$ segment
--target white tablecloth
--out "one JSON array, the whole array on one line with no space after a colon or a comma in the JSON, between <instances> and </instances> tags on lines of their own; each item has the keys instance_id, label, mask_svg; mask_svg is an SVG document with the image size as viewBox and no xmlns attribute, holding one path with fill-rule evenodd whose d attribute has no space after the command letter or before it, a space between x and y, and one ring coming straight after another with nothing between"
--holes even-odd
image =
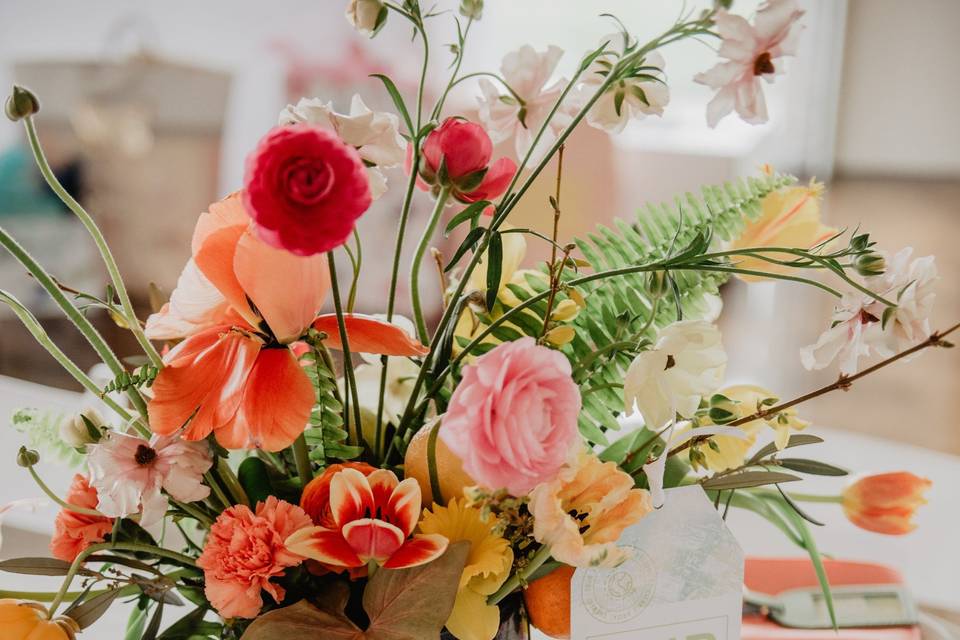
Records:
<instances>
[{"instance_id":1,"label":"white tablecloth","mask_svg":"<svg viewBox=\"0 0 960 640\"><path fill-rule=\"evenodd\" d=\"M810 513L828 524L815 532L822 551L840 559L880 562L901 570L920 603L960 610L960 457L837 430L811 428L810 432L821 435L827 442L797 450L799 456L816 458L862 472L874 472L908 469L931 479L934 484L928 495L929 504L920 510L917 517L918 530L908 536L893 537L870 534L848 523L837 505L809 504ZM24 470L15 464L16 452L23 442L23 436L7 425L9 415L16 409L27 407L72 409L78 406L80 395L0 376L0 506L15 499L42 495ZM791 545L777 529L751 512L732 510L727 522L749 556L795 556L803 552ZM19 554L24 532L34 533L31 554L44 556L55 511L52 506L34 513L14 511L5 519L4 532L20 534ZM49 579L0 574L0 589L55 589ZM116 605L97 628L99 638L118 637L127 613ZM49 464L41 464L42 475L54 490L64 491L74 472ZM836 492L843 484L834 479L812 478L804 486L804 492ZM6 550L0 549L0 558L10 557ZM905 425L904 428L919 429L923 425Z\"/></svg>"}]
</instances>

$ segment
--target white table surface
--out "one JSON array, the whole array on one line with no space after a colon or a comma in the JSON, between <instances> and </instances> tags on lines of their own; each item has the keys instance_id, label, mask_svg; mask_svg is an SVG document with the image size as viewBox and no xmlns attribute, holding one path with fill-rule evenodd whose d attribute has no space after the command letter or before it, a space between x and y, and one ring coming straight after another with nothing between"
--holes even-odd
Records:
<instances>
[{"instance_id":1,"label":"white table surface","mask_svg":"<svg viewBox=\"0 0 960 640\"><path fill-rule=\"evenodd\" d=\"M815 531L822 551L840 559L885 563L900 570L920 603L960 610L960 457L871 437L829 429L810 428L809 432L826 438L824 443L798 449L804 457L814 457L864 473L908 469L934 481L928 494L929 504L920 509L916 519L919 530L902 537L881 536L858 529L848 522L837 505L808 504L810 513L828 525ZM41 497L42 493L15 462L16 453L25 437L8 426L9 417L17 408L30 407L68 410L79 408L81 395L0 376L0 506L19 498ZM778 530L751 512L732 510L727 522L749 556L797 556L803 553L788 542ZM5 533L31 532L35 543L29 553L45 556L56 508L49 506L34 513L13 511L4 519ZM0 574L0 589L56 589L50 579ZM97 638L120 637L126 613L121 606L115 606L95 628ZM66 490L74 471L41 462L41 474L55 491ZM844 479L812 478L804 483L804 492L837 492ZM5 550L0 549L0 558L10 557Z\"/></svg>"}]
</instances>

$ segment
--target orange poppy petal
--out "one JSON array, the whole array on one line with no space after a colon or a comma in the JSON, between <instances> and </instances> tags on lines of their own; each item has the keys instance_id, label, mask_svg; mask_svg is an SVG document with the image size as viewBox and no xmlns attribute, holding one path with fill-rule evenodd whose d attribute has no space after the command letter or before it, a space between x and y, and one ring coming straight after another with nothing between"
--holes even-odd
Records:
<instances>
[{"instance_id":1,"label":"orange poppy petal","mask_svg":"<svg viewBox=\"0 0 960 640\"><path fill-rule=\"evenodd\" d=\"M330 485L330 507L332 516L337 525L342 527L348 522L362 518L366 512L372 512L375 507L374 497L366 477L362 472L351 468L345 468L332 477Z\"/></svg>"},{"instance_id":2,"label":"orange poppy petal","mask_svg":"<svg viewBox=\"0 0 960 640\"><path fill-rule=\"evenodd\" d=\"M341 531L344 538L361 559L367 560L372 559L381 564L393 555L404 543L405 536L399 528L382 520L370 518L363 518L346 524Z\"/></svg>"},{"instance_id":3,"label":"orange poppy petal","mask_svg":"<svg viewBox=\"0 0 960 640\"><path fill-rule=\"evenodd\" d=\"M368 316L356 314L344 314L344 322L352 352L396 356L423 356L429 353L429 349L396 325ZM342 351L342 344L340 338L336 314L324 314L317 317L313 324L314 328L327 334L326 346Z\"/></svg>"},{"instance_id":4,"label":"orange poppy petal","mask_svg":"<svg viewBox=\"0 0 960 640\"><path fill-rule=\"evenodd\" d=\"M238 243L245 232L245 226L233 226L216 230L209 235L194 255L194 262L206 278L247 321L254 325L258 324L258 319L249 306L246 295L234 271L234 260Z\"/></svg>"},{"instance_id":5,"label":"orange poppy petal","mask_svg":"<svg viewBox=\"0 0 960 640\"><path fill-rule=\"evenodd\" d=\"M242 191L237 191L223 199L210 205L207 212L201 214L196 224L192 238L192 253L196 254L209 236L213 233L224 228L234 226L241 226L246 227L251 221L242 204Z\"/></svg>"},{"instance_id":6,"label":"orange poppy petal","mask_svg":"<svg viewBox=\"0 0 960 640\"><path fill-rule=\"evenodd\" d=\"M284 546L291 552L331 566L351 568L363 566L365 562L360 558L344 538L339 531L327 529L320 527L308 527L299 530L286 539Z\"/></svg>"},{"instance_id":7,"label":"orange poppy petal","mask_svg":"<svg viewBox=\"0 0 960 640\"><path fill-rule=\"evenodd\" d=\"M419 518L421 505L421 491L417 479L410 477L399 483L393 491L390 497L387 510L392 516L391 521L400 527L406 537L412 533L417 524Z\"/></svg>"},{"instance_id":8,"label":"orange poppy petal","mask_svg":"<svg viewBox=\"0 0 960 640\"><path fill-rule=\"evenodd\" d=\"M218 442L228 448L261 448L268 451L278 451L289 446L306 428L315 399L313 386L288 348L267 348L260 351L246 380L240 405L233 423L225 423L216 433Z\"/></svg>"},{"instance_id":9,"label":"orange poppy petal","mask_svg":"<svg viewBox=\"0 0 960 640\"><path fill-rule=\"evenodd\" d=\"M233 261L233 270L240 286L253 303L280 342L286 344L299 338L310 325L323 304L330 287L330 278L326 256L321 254L307 257L298 256L285 250L272 247L250 233L244 233L239 239Z\"/></svg>"},{"instance_id":10,"label":"orange poppy petal","mask_svg":"<svg viewBox=\"0 0 960 640\"><path fill-rule=\"evenodd\" d=\"M152 386L154 395L148 407L150 426L155 433L166 435L176 432L190 420L183 437L188 440L202 439L225 422L233 418L243 397L244 382L253 366L262 345L259 341L225 327L216 327L190 337L168 354L165 367L160 371Z\"/></svg>"},{"instance_id":11,"label":"orange poppy petal","mask_svg":"<svg viewBox=\"0 0 960 640\"><path fill-rule=\"evenodd\" d=\"M437 534L420 534L409 540L394 553L382 566L388 569L406 568L421 565L436 559L444 553L449 543L444 536Z\"/></svg>"}]
</instances>

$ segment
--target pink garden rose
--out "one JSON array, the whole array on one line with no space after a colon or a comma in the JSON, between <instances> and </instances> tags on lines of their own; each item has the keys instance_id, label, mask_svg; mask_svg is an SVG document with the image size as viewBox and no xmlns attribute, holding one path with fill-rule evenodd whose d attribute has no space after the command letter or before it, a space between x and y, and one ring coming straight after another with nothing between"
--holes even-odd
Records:
<instances>
[{"instance_id":1,"label":"pink garden rose","mask_svg":"<svg viewBox=\"0 0 960 640\"><path fill-rule=\"evenodd\" d=\"M55 519L55 531L50 544L50 550L53 557L66 562L72 562L83 551L92 544L103 542L106 535L111 532L113 525L113 518L79 513L63 508ZM76 474L65 499L68 504L89 509L96 509L98 502L97 490L90 486L86 477Z\"/></svg>"},{"instance_id":2,"label":"pink garden rose","mask_svg":"<svg viewBox=\"0 0 960 640\"><path fill-rule=\"evenodd\" d=\"M446 444L463 462L464 472L489 489L505 488L515 496L525 495L536 485L553 479L567 458L572 445L578 440L577 420L581 405L579 390L571 377L571 365L562 353L536 344L533 338L526 337L516 341L501 344L465 368L462 381L453 393L440 434Z\"/></svg>"},{"instance_id":3,"label":"pink garden rose","mask_svg":"<svg viewBox=\"0 0 960 640\"><path fill-rule=\"evenodd\" d=\"M333 132L306 123L273 128L247 159L245 180L244 205L255 223L257 234L270 245L304 256L325 252L342 245L352 232L356 221L370 206L372 198L363 162L355 149L345 143Z\"/></svg>"},{"instance_id":4,"label":"pink garden rose","mask_svg":"<svg viewBox=\"0 0 960 640\"><path fill-rule=\"evenodd\" d=\"M236 505L224 511L212 526L197 565L205 571L205 592L208 599L222 617L255 618L263 605L261 590L265 590L279 603L284 597L285 589L269 581L283 574L286 568L300 564L304 558L289 551L283 542L295 531L314 525L309 516L299 507L271 496L264 502L258 503L254 512L244 505Z\"/></svg>"},{"instance_id":5,"label":"pink garden rose","mask_svg":"<svg viewBox=\"0 0 960 640\"><path fill-rule=\"evenodd\" d=\"M452 117L447 119L427 136L422 148L423 155L419 170L422 179L421 188L438 184L440 167L444 165L448 183L452 188L452 194L457 200L467 203L496 198L506 190L517 169L516 165L512 159L504 157L491 164L492 144L487 132L479 124Z\"/></svg>"}]
</instances>

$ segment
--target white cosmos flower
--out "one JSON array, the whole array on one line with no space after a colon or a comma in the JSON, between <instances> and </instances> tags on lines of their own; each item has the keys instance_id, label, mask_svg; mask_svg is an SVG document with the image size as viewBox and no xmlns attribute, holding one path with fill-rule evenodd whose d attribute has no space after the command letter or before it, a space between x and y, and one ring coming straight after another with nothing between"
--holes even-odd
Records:
<instances>
[{"instance_id":1,"label":"white cosmos flower","mask_svg":"<svg viewBox=\"0 0 960 640\"><path fill-rule=\"evenodd\" d=\"M624 396L626 411L630 412L636 407L643 417L647 428L657 431L679 414L686 418L692 417L700 404L701 398L714 392L722 383L727 357L722 345L720 330L708 322L687 320L675 322L661 330L653 349L638 354L630 366L624 380Z\"/></svg>"},{"instance_id":2,"label":"white cosmos flower","mask_svg":"<svg viewBox=\"0 0 960 640\"><path fill-rule=\"evenodd\" d=\"M340 114L334 110L331 102L325 102L318 98L303 98L295 105L288 105L279 115L279 124L310 123L334 131L345 143L357 148L360 157L368 164L367 171L373 198L378 199L386 190L386 181L379 169L399 166L405 161L406 144L399 132L399 118L393 113L373 111L367 107L360 96L355 94L351 100L350 114Z\"/></svg>"},{"instance_id":3,"label":"white cosmos flower","mask_svg":"<svg viewBox=\"0 0 960 640\"><path fill-rule=\"evenodd\" d=\"M97 445L88 445L88 462L91 472L90 485L96 488L99 496L98 511L112 517L123 517L141 512L140 525L149 526L161 520L168 506L168 499L160 490L165 491L175 499L186 503L206 499L211 489L202 483L203 475L212 467L212 458L209 446L205 441L188 442L177 436L155 436L150 440L118 432L110 432Z\"/></svg>"},{"instance_id":4,"label":"white cosmos flower","mask_svg":"<svg viewBox=\"0 0 960 640\"><path fill-rule=\"evenodd\" d=\"M831 326L819 336L817 342L801 349L801 360L806 369L822 369L838 359L841 374L851 375L857 372L860 358L874 354L887 357L914 345L930 335L930 318L935 298L934 284L938 278L934 259L931 255L911 260L912 248L905 248L891 258L881 252L887 264L883 274L866 278L864 285L882 297L898 305L888 313L884 323L884 315L888 308L885 304L859 291L844 294L831 317Z\"/></svg>"},{"instance_id":5,"label":"white cosmos flower","mask_svg":"<svg viewBox=\"0 0 960 640\"><path fill-rule=\"evenodd\" d=\"M587 115L587 122L592 126L614 133L622 131L631 120L638 120L650 115L661 116L670 98L669 89L665 83L645 77L625 79L612 85L596 101ZM597 58L583 76L584 82L576 88L574 103L583 106L606 79L606 75L620 56L609 53ZM657 52L651 52L641 63L643 75L663 79L665 64L663 57ZM611 43L624 42L624 34L613 34L603 40Z\"/></svg>"},{"instance_id":6,"label":"white cosmos flower","mask_svg":"<svg viewBox=\"0 0 960 640\"><path fill-rule=\"evenodd\" d=\"M479 83L482 95L479 101L479 117L494 144L513 138L517 158L523 158L531 147L534 137L540 129L560 95L566 80L561 78L547 86L563 53L561 48L551 45L543 52L539 52L529 45L524 46L506 55L501 63L501 73L505 81L523 102L523 105L512 94L502 92L501 88L486 78L482 78ZM561 132L569 123L572 116L569 109L561 106L542 135L531 157L531 162L538 162L554 143Z\"/></svg>"}]
</instances>

